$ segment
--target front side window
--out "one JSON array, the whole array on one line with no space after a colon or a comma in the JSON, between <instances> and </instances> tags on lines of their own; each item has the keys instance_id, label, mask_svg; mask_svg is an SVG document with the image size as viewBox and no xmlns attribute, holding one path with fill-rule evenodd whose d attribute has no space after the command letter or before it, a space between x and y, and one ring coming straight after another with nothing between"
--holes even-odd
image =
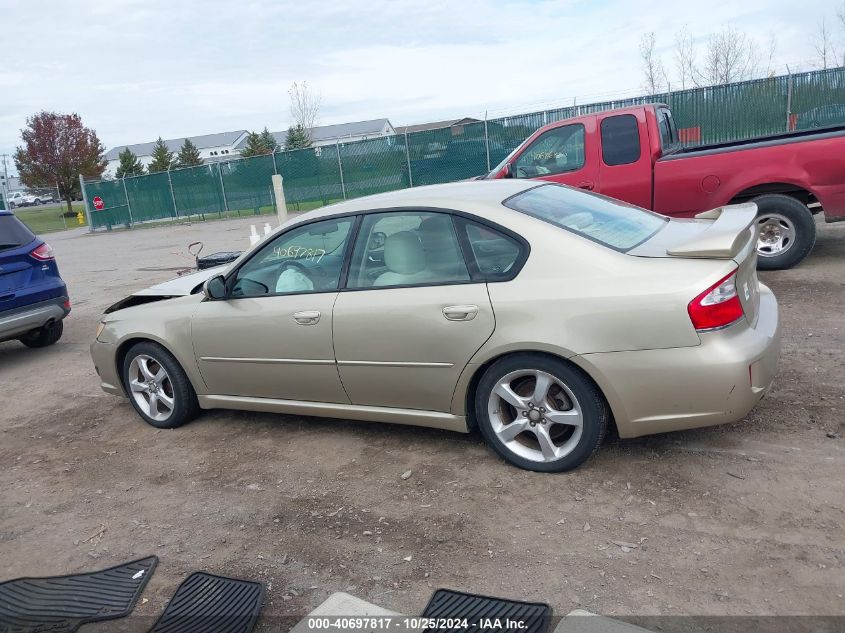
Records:
<instances>
[{"instance_id":1,"label":"front side window","mask_svg":"<svg viewBox=\"0 0 845 633\"><path fill-rule=\"evenodd\" d=\"M452 219L447 213L413 212L382 213L365 215L352 253L347 288L362 289L395 286L426 285L465 282L471 279L462 255Z\"/></svg>"},{"instance_id":2,"label":"front side window","mask_svg":"<svg viewBox=\"0 0 845 633\"><path fill-rule=\"evenodd\" d=\"M346 244L355 218L343 218L321 221L292 229L272 240L237 271L231 293L232 297L253 297L297 293L330 291L338 288Z\"/></svg>"},{"instance_id":3,"label":"front side window","mask_svg":"<svg viewBox=\"0 0 845 633\"><path fill-rule=\"evenodd\" d=\"M633 115L626 114L604 118L601 123L601 131L602 153L604 163L609 166L613 166L634 163L639 159L641 151L637 118Z\"/></svg>"},{"instance_id":4,"label":"front side window","mask_svg":"<svg viewBox=\"0 0 845 633\"><path fill-rule=\"evenodd\" d=\"M589 193L554 184L546 184L524 191L504 201L505 206L534 217L619 251L625 252L646 241L669 222L667 218L632 205L596 194Z\"/></svg>"},{"instance_id":5,"label":"front side window","mask_svg":"<svg viewBox=\"0 0 845 633\"><path fill-rule=\"evenodd\" d=\"M556 174L577 170L584 166L585 160L585 129L583 124L571 124L552 129L539 136L516 160L513 165L515 178L530 178Z\"/></svg>"}]
</instances>

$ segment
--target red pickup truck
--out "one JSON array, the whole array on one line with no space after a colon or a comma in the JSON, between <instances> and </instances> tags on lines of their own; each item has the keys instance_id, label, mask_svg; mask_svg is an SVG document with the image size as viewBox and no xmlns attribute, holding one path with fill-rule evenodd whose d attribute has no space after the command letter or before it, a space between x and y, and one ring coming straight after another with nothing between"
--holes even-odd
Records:
<instances>
[{"instance_id":1,"label":"red pickup truck","mask_svg":"<svg viewBox=\"0 0 845 633\"><path fill-rule=\"evenodd\" d=\"M728 204L752 201L758 206L758 268L783 269L796 265L809 253L815 241L814 213L823 213L827 222L845 221L845 127L812 130L683 149L669 108L661 103L600 112L560 121L540 128L485 177L490 178L534 178L553 181L601 193L672 217L691 217L700 212Z\"/></svg>"}]
</instances>

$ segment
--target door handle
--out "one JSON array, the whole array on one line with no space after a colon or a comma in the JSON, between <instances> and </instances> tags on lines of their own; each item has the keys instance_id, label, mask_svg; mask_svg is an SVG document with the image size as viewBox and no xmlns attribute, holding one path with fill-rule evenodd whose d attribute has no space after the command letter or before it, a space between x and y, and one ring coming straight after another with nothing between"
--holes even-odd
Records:
<instances>
[{"instance_id":1,"label":"door handle","mask_svg":"<svg viewBox=\"0 0 845 633\"><path fill-rule=\"evenodd\" d=\"M591 181L583 181L577 185L578 187L579 188L591 191L594 190L595 184Z\"/></svg>"},{"instance_id":2,"label":"door handle","mask_svg":"<svg viewBox=\"0 0 845 633\"><path fill-rule=\"evenodd\" d=\"M296 322L301 325L311 325L316 324L320 321L321 313L315 310L313 311L302 311L294 313L293 317Z\"/></svg>"},{"instance_id":3,"label":"door handle","mask_svg":"<svg viewBox=\"0 0 845 633\"><path fill-rule=\"evenodd\" d=\"M443 308L443 313L446 319L452 321L469 321L475 318L478 313L478 306L474 305L455 305L453 306L448 306Z\"/></svg>"}]
</instances>

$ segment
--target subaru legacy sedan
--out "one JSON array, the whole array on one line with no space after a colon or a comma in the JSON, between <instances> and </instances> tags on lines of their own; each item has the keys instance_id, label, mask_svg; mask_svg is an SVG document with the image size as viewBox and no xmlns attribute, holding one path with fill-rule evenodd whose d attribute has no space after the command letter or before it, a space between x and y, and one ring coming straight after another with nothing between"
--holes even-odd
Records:
<instances>
[{"instance_id":1,"label":"subaru legacy sedan","mask_svg":"<svg viewBox=\"0 0 845 633\"><path fill-rule=\"evenodd\" d=\"M223 408L410 424L466 432L477 427L490 447L512 464L535 471L565 471L582 464L598 447L611 424L623 438L741 420L771 386L779 353L778 307L773 293L756 279L755 205L725 206L686 220L670 219L612 199L559 185L513 180L456 183L408 189L340 203L291 219L227 267L204 271L166 283L118 303L103 317L90 350L105 392L127 397L143 420L160 429L181 426L204 409Z\"/></svg>"}]
</instances>

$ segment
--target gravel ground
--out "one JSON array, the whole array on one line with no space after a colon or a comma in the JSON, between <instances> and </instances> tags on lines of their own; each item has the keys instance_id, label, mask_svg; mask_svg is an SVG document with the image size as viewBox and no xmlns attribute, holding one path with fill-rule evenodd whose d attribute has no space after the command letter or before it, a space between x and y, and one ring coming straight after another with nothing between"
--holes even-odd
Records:
<instances>
[{"instance_id":1,"label":"gravel ground","mask_svg":"<svg viewBox=\"0 0 845 633\"><path fill-rule=\"evenodd\" d=\"M797 269L760 275L775 290L781 305L784 337L781 369L771 392L746 419L733 425L630 440L611 440L585 467L566 475L537 475L505 465L475 436L389 425L227 411L208 412L185 428L162 432L142 423L126 401L101 393L87 350L102 308L136 289L170 278L188 263L185 245L200 238L207 252L245 247L249 221L231 221L92 235L76 230L49 236L75 304L62 340L52 349L30 350L13 341L0 346L0 577L59 574L105 567L154 553L162 559L135 613L156 616L185 575L197 569L262 580L269 590L264 616L303 615L334 591L345 590L402 613L419 614L433 590L440 587L547 602L560 614L579 607L606 614L845 615L845 495L842 488L845 408L845 225L821 225L813 254ZM106 624L84 630L114 630Z\"/></svg>"}]
</instances>

